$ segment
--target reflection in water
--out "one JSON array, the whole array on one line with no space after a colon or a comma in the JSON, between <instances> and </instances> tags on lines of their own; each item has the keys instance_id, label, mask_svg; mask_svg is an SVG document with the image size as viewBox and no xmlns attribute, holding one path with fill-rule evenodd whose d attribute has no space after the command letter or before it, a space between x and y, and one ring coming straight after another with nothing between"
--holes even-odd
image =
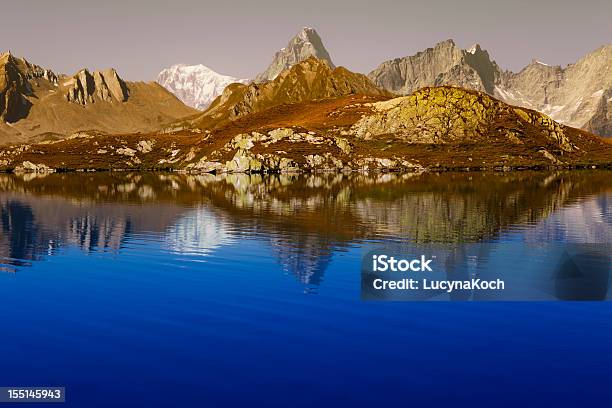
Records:
<instances>
[{"instance_id":1,"label":"reflection in water","mask_svg":"<svg viewBox=\"0 0 612 408\"><path fill-rule=\"evenodd\" d=\"M34 216L30 207L14 200L9 200L0 210L0 214L2 222L3 257L7 259L14 265L25 265L24 260L32 260L37 259L37 243L46 241L40 237L40 233L34 221ZM54 241L49 240L50 243Z\"/></svg>"},{"instance_id":2,"label":"reflection in water","mask_svg":"<svg viewBox=\"0 0 612 408\"><path fill-rule=\"evenodd\" d=\"M527 237L528 241L539 242L559 241L581 243L612 242L612 203L610 200L611 195L604 195L586 200L570 204L565 207L560 209L539 224L532 230L528 232Z\"/></svg>"},{"instance_id":3,"label":"reflection in water","mask_svg":"<svg viewBox=\"0 0 612 408\"><path fill-rule=\"evenodd\" d=\"M324 238L316 235L306 235L294 234L290 236L278 237L271 237L270 240L272 251L277 258L284 272L293 274L300 283L307 285L312 285L317 286L322 282L323 274L331 260L332 254L332 244Z\"/></svg>"},{"instance_id":4,"label":"reflection in water","mask_svg":"<svg viewBox=\"0 0 612 408\"><path fill-rule=\"evenodd\" d=\"M206 256L218 247L231 243L233 239L228 229L228 226L222 215L216 215L204 207L189 211L168 228L166 235L166 243L170 251L187 255Z\"/></svg>"},{"instance_id":5,"label":"reflection in water","mask_svg":"<svg viewBox=\"0 0 612 408\"><path fill-rule=\"evenodd\" d=\"M1 217L0 260L5 266L19 267L53 254L63 247L77 247L85 251L120 251L125 242L138 237L160 239L167 251L195 258L212 254L215 250L249 239L264 241L284 270L305 285L318 286L335 252L366 241L428 243L495 242L521 231L526 241L609 242L612 230L610 196L612 178L607 172L571 172L539 173L526 172L507 174L347 175L285 175L265 177L256 175L196 176L158 173L54 174L43 177L0 175L0 213ZM479 253L471 257L481 263L489 254Z\"/></svg>"}]
</instances>

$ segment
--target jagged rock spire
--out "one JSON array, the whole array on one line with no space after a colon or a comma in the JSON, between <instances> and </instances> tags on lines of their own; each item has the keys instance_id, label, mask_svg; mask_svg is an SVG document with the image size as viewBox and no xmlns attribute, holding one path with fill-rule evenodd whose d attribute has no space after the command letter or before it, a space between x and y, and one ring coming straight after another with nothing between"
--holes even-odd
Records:
<instances>
[{"instance_id":1,"label":"jagged rock spire","mask_svg":"<svg viewBox=\"0 0 612 408\"><path fill-rule=\"evenodd\" d=\"M129 95L129 91L124 81L118 75L115 69L110 69L103 71L94 71L92 75L87 69L81 69L72 79L72 84L65 96L68 101L84 105L94 102L96 96L100 99L108 102L117 101L122 102L126 101Z\"/></svg>"},{"instance_id":2,"label":"jagged rock spire","mask_svg":"<svg viewBox=\"0 0 612 408\"><path fill-rule=\"evenodd\" d=\"M321 39L315 29L308 27L304 27L289 43L286 47L278 51L275 55L272 62L264 72L260 74L255 78L255 82L263 82L274 79L284 70L310 57L313 57L324 60L333 68L335 67L328 52L325 48Z\"/></svg>"}]
</instances>

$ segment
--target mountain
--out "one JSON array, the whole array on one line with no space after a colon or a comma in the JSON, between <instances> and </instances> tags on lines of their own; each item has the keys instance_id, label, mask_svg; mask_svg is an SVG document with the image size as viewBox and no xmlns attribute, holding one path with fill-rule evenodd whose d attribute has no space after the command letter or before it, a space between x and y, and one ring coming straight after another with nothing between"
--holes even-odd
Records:
<instances>
[{"instance_id":1,"label":"mountain","mask_svg":"<svg viewBox=\"0 0 612 408\"><path fill-rule=\"evenodd\" d=\"M310 57L314 57L318 59L325 60L331 68L335 68L330 56L325 48L319 35L313 28L308 27L304 27L289 43L286 48L280 50L275 54L272 62L264 72L260 74L255 78L255 82L263 82L275 79L282 71Z\"/></svg>"},{"instance_id":2,"label":"mountain","mask_svg":"<svg viewBox=\"0 0 612 408\"><path fill-rule=\"evenodd\" d=\"M129 82L123 81L114 69L102 71L90 71L84 68L72 76L60 75L5 52L0 57L0 137L0 143L27 142L26 141L62 138L78 131L93 131L115 133L146 132L153 131L172 121L197 113L197 111L186 106L157 83Z\"/></svg>"},{"instance_id":3,"label":"mountain","mask_svg":"<svg viewBox=\"0 0 612 408\"><path fill-rule=\"evenodd\" d=\"M523 146L533 144L554 146L554 151L562 155L579 150L570 137L572 130L557 123L541 113L513 107L480 92L446 86L444 87L427 87L406 96L374 104L372 114L366 115L353 125L352 130L357 138L371 139L390 134L409 143L447 144L457 142L473 143L478 142L487 143L502 139L511 144Z\"/></svg>"},{"instance_id":4,"label":"mountain","mask_svg":"<svg viewBox=\"0 0 612 408\"><path fill-rule=\"evenodd\" d=\"M565 124L575 127L584 128L604 136L612 136L610 120L604 120L612 89L612 45L606 45L588 54L577 62L564 68L557 66L550 66L535 60L517 74L509 73L507 81L501 83L496 91L499 97L508 103L515 104L537 110L547 114Z\"/></svg>"},{"instance_id":5,"label":"mountain","mask_svg":"<svg viewBox=\"0 0 612 408\"><path fill-rule=\"evenodd\" d=\"M397 94L406 95L427 86L452 85L491 93L500 71L496 64L489 59L488 53L476 45L469 50L462 50L457 47L453 40L447 40L414 55L384 62L367 76L376 84L381 87Z\"/></svg>"},{"instance_id":6,"label":"mountain","mask_svg":"<svg viewBox=\"0 0 612 408\"><path fill-rule=\"evenodd\" d=\"M395 93L407 95L422 87L449 85L485 92L508 103L540 111L567 125L586 129L604 136L612 136L608 115L609 94L612 88L612 45L607 45L587 55L579 61L564 68L557 66L549 66L536 60L517 73L501 69L478 44L467 50L459 49L451 39L414 55L384 62L367 75L376 85Z\"/></svg>"},{"instance_id":7,"label":"mountain","mask_svg":"<svg viewBox=\"0 0 612 408\"><path fill-rule=\"evenodd\" d=\"M367 77L311 56L280 72L272 81L229 84L203 113L187 107L158 84L124 82L115 70L95 71L82 70L69 78L5 54L0 69L1 131L16 131L25 143L0 149L0 170L20 172L47 172L59 170L171 170L230 173L339 171L401 171L490 170L612 167L612 144L590 133L557 122L546 114L516 104L540 100L557 103L553 96L570 100L574 92L592 94L596 102L586 126L608 130L610 90L592 90L608 84L606 48L565 69L534 62L517 74L501 70L478 45L466 50L458 49L451 40L423 52L385 65L372 78L398 93L411 93L400 97L379 87ZM429 81L459 86L423 86ZM510 104L501 99L519 101Z\"/></svg>"},{"instance_id":8,"label":"mountain","mask_svg":"<svg viewBox=\"0 0 612 408\"><path fill-rule=\"evenodd\" d=\"M105 71L95 71L91 74L87 69L83 69L62 84L68 88L65 97L67 101L83 105L92 104L98 99L102 101L111 102L127 102L129 95L129 90L127 86L114 69L109 69Z\"/></svg>"},{"instance_id":9,"label":"mountain","mask_svg":"<svg viewBox=\"0 0 612 408\"><path fill-rule=\"evenodd\" d=\"M612 89L609 88L604 92L602 94L594 114L586 124L585 129L593 133L603 135L612 135Z\"/></svg>"},{"instance_id":10,"label":"mountain","mask_svg":"<svg viewBox=\"0 0 612 408\"><path fill-rule=\"evenodd\" d=\"M235 83L228 86L203 114L191 122L191 126L195 126L199 128L209 128L223 121L234 120L245 115L279 105L353 94L360 94L372 96L390 96L391 94L376 87L365 75L354 73L342 67L333 68L327 61L310 57L283 71L273 80L263 83L253 83L248 85Z\"/></svg>"},{"instance_id":11,"label":"mountain","mask_svg":"<svg viewBox=\"0 0 612 408\"><path fill-rule=\"evenodd\" d=\"M34 94L34 90L32 86L32 82L36 83L40 80L44 80L48 85L57 86L57 77L52 71L44 69L36 65L31 64L24 59L15 59L10 52L0 54L0 120L7 123L16 121L26 116L31 106L31 102L26 98Z\"/></svg>"},{"instance_id":12,"label":"mountain","mask_svg":"<svg viewBox=\"0 0 612 408\"><path fill-rule=\"evenodd\" d=\"M240 173L333 171L401 171L490 170L612 167L612 145L589 133L557 123L547 115L528 109L509 105L482 92L447 86L422 88L408 96L394 98L376 88L364 77L339 68L333 70L323 61L309 59L283 72L273 81L260 85L230 85L239 88L228 96L237 98L230 103L220 96L201 117L183 127L161 133L69 138L54 142L24 145L0 150L0 170L47 172L56 169L121 169L144 170L167 169L195 172ZM285 99L295 92L305 98L298 100ZM233 120L222 120L209 115L214 112L226 119L229 113ZM302 82L313 77L319 78L313 81ZM283 100L293 103L274 104ZM337 88L346 90L336 94Z\"/></svg>"},{"instance_id":13,"label":"mountain","mask_svg":"<svg viewBox=\"0 0 612 408\"><path fill-rule=\"evenodd\" d=\"M157 77L157 82L172 93L184 103L189 106L199 110L205 110L215 98L220 95L225 87L232 83L248 83L247 79L240 79L230 76L222 75L203 65L190 65L178 64L166 69L162 70Z\"/></svg>"}]
</instances>

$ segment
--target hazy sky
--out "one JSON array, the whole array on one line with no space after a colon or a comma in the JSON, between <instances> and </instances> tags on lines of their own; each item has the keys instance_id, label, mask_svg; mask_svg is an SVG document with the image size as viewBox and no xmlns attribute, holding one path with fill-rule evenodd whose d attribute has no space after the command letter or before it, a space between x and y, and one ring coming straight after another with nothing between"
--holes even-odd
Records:
<instances>
[{"instance_id":1,"label":"hazy sky","mask_svg":"<svg viewBox=\"0 0 612 408\"><path fill-rule=\"evenodd\" d=\"M84 66L93 69L115 67L126 80L153 80L161 69L176 63L204 64L221 73L249 78L265 69L276 50L286 45L303 25L317 28L335 64L366 74L384 60L412 54L450 37L464 48L478 41L503 68L518 70L535 58L549 64L568 64L605 43L612 43L612 0L432 0L420 1L360 0L244 1L222 0L212 2L191 0L107 0L99 1L73 0L1 1L0 48L61 73L73 73Z\"/></svg>"}]
</instances>

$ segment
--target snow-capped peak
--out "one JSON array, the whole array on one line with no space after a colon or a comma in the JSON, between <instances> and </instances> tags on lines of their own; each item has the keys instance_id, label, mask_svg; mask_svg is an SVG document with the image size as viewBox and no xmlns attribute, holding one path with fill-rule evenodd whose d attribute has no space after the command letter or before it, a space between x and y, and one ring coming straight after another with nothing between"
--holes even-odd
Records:
<instances>
[{"instance_id":1,"label":"snow-capped peak","mask_svg":"<svg viewBox=\"0 0 612 408\"><path fill-rule=\"evenodd\" d=\"M184 103L189 106L202 110L206 109L214 99L222 93L224 88L228 85L235 82L246 83L250 80L244 79L238 79L234 77L220 74L206 66L201 64L195 65L177 64L163 70L158 74L157 82L171 92Z\"/></svg>"}]
</instances>

